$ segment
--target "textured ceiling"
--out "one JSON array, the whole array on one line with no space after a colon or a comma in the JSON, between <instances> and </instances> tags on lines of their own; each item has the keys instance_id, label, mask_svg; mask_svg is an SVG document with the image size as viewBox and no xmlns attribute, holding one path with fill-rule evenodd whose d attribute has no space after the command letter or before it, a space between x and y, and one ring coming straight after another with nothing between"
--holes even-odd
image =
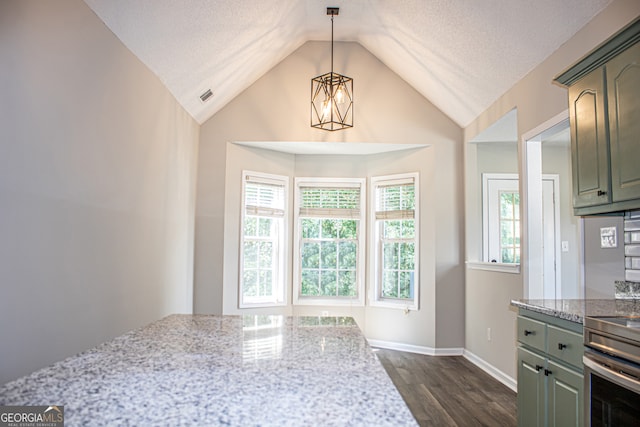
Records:
<instances>
[{"instance_id":1,"label":"textured ceiling","mask_svg":"<svg viewBox=\"0 0 640 427\"><path fill-rule=\"evenodd\" d=\"M330 22L326 14L326 6L341 7L335 22L335 41L357 41L462 127L466 126L514 84L559 47L608 4L610 0L331 0L84 0L123 43L160 78L185 109L200 123L204 122L265 73L308 40L330 40ZM198 97L210 87L215 95L205 104Z\"/></svg>"}]
</instances>

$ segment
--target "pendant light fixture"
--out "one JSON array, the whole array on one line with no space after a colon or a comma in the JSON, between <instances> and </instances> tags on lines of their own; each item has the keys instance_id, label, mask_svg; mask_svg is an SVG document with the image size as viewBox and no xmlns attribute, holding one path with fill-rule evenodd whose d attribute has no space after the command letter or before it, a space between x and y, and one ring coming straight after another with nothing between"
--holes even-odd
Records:
<instances>
[{"instance_id":1,"label":"pendant light fixture","mask_svg":"<svg viewBox=\"0 0 640 427\"><path fill-rule=\"evenodd\" d=\"M311 126L321 129L332 131L353 127L353 79L349 77L333 72L333 25L334 17L339 14L339 7L327 7L327 15L331 16L331 72L313 78L311 82Z\"/></svg>"}]
</instances>

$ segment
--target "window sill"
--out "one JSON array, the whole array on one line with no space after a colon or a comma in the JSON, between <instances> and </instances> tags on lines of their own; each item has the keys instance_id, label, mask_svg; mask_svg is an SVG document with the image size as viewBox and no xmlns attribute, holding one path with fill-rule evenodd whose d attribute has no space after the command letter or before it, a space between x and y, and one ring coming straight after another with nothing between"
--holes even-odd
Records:
<instances>
[{"instance_id":1,"label":"window sill","mask_svg":"<svg viewBox=\"0 0 640 427\"><path fill-rule=\"evenodd\" d=\"M401 302L382 300L375 300L370 302L370 306L373 307L388 308L402 310L406 312L411 311L417 311L418 307L414 300Z\"/></svg>"},{"instance_id":2,"label":"window sill","mask_svg":"<svg viewBox=\"0 0 640 427\"><path fill-rule=\"evenodd\" d=\"M490 271L497 272L513 274L520 274L520 264L493 263L487 262L473 262L467 261L466 264L469 269L476 270Z\"/></svg>"},{"instance_id":3,"label":"window sill","mask_svg":"<svg viewBox=\"0 0 640 427\"><path fill-rule=\"evenodd\" d=\"M294 299L293 304L295 306L302 306L306 305L311 306L364 306L364 302L360 299L342 298L328 299L313 297L299 297Z\"/></svg>"}]
</instances>

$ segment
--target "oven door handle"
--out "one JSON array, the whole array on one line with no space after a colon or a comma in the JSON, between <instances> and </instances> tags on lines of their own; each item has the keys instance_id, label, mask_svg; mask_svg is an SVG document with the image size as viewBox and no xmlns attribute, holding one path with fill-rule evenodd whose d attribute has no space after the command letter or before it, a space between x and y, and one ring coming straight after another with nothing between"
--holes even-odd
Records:
<instances>
[{"instance_id":1,"label":"oven door handle","mask_svg":"<svg viewBox=\"0 0 640 427\"><path fill-rule=\"evenodd\" d=\"M592 360L585 355L583 358L584 365L596 374L617 384L624 388L632 390L636 393L640 394L640 381L622 373L614 371Z\"/></svg>"}]
</instances>

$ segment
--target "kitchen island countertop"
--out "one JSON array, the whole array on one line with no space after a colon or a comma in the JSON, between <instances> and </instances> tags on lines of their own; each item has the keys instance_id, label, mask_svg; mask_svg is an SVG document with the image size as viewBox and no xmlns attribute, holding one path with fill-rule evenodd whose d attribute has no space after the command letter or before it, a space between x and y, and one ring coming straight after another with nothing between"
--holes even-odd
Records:
<instances>
[{"instance_id":1,"label":"kitchen island countertop","mask_svg":"<svg viewBox=\"0 0 640 427\"><path fill-rule=\"evenodd\" d=\"M612 317L625 316L640 316L640 299L561 299L557 300L553 299L522 299L510 301L512 306L533 311L578 323L584 323L584 318L590 316L595 316L599 317L608 316Z\"/></svg>"},{"instance_id":2,"label":"kitchen island countertop","mask_svg":"<svg viewBox=\"0 0 640 427\"><path fill-rule=\"evenodd\" d=\"M353 319L348 317L220 316L212 315L172 315L0 387L0 405L64 405L65 425L141 425L324 426L381 426L416 425L415 420Z\"/></svg>"}]
</instances>

